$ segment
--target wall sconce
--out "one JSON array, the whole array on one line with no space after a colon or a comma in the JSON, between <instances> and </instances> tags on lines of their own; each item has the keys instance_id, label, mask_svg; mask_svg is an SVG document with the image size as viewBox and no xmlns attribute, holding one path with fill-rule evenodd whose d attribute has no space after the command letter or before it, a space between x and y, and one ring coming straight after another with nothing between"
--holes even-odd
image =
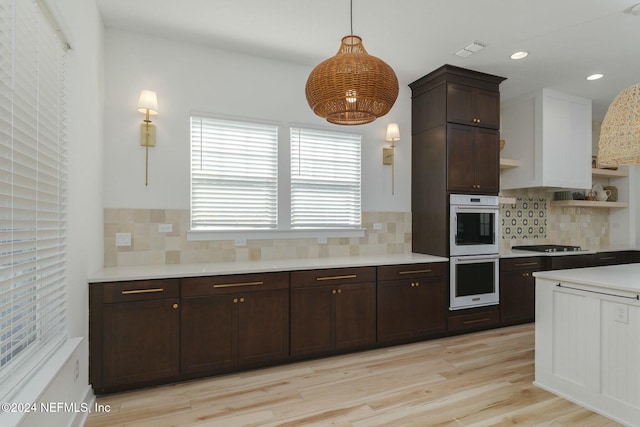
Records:
<instances>
[{"instance_id":1,"label":"wall sconce","mask_svg":"<svg viewBox=\"0 0 640 427\"><path fill-rule=\"evenodd\" d=\"M142 90L138 102L138 111L145 114L145 119L141 125L140 140L140 145L146 147L145 186L148 186L148 151L149 147L155 147L155 140L156 130L150 119L150 115L154 115L158 114L157 97L156 92L149 90Z\"/></svg>"},{"instance_id":2,"label":"wall sconce","mask_svg":"<svg viewBox=\"0 0 640 427\"><path fill-rule=\"evenodd\" d=\"M383 165L391 165L392 169L392 194L394 194L394 156L395 142L400 139L398 123L391 123L387 125L386 137L386 141L391 141L391 147L383 147Z\"/></svg>"}]
</instances>

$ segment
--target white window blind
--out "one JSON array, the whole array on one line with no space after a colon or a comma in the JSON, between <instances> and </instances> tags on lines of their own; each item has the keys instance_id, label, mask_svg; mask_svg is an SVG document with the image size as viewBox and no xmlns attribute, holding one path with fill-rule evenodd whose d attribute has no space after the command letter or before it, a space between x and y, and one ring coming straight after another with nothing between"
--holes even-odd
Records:
<instances>
[{"instance_id":1,"label":"white window blind","mask_svg":"<svg viewBox=\"0 0 640 427\"><path fill-rule=\"evenodd\" d=\"M205 117L191 116L191 229L196 230L242 230L273 229L277 228L277 178L278 128L274 125Z\"/></svg>"},{"instance_id":2,"label":"white window blind","mask_svg":"<svg viewBox=\"0 0 640 427\"><path fill-rule=\"evenodd\" d=\"M66 339L65 249L66 227L66 156L64 100L64 47L34 2L22 0L0 0L0 148L2 152L0 172L0 398L6 398L44 362L52 350Z\"/></svg>"},{"instance_id":3,"label":"white window blind","mask_svg":"<svg viewBox=\"0 0 640 427\"><path fill-rule=\"evenodd\" d=\"M334 227L356 228L361 226L361 135L298 128L290 128L291 146L291 229Z\"/></svg>"}]
</instances>

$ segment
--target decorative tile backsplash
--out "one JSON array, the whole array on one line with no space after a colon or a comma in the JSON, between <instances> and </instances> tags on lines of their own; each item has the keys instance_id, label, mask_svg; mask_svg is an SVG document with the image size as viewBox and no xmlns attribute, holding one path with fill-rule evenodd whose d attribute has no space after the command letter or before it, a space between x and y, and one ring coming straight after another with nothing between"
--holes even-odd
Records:
<instances>
[{"instance_id":1,"label":"decorative tile backsplash","mask_svg":"<svg viewBox=\"0 0 640 427\"><path fill-rule=\"evenodd\" d=\"M545 239L547 236L547 199L542 195L537 195L526 194L526 195L517 195L515 204L501 206L501 235L502 239Z\"/></svg>"},{"instance_id":2,"label":"decorative tile backsplash","mask_svg":"<svg viewBox=\"0 0 640 427\"><path fill-rule=\"evenodd\" d=\"M503 197L512 197L516 199L516 204L501 205L501 230L500 251L506 251L515 245L538 244L555 244L574 245L590 249L596 249L609 245L609 209L575 207L553 207L550 202L553 198L553 192L542 189L528 189L526 190L512 190L503 192Z\"/></svg>"},{"instance_id":3,"label":"decorative tile backsplash","mask_svg":"<svg viewBox=\"0 0 640 427\"><path fill-rule=\"evenodd\" d=\"M246 245L237 247L233 240L215 241L189 241L186 235L190 223L189 210L137 209L104 209L104 267L161 264L177 264L299 258L303 259L345 256L411 253L411 212L362 212L364 236L360 238L328 238L326 243L321 244L314 238L257 240L247 240ZM505 251L518 244L543 244L550 243L581 246L585 248L596 249L609 244L609 209L565 207L551 207L553 193L538 189L504 191L503 196L516 198L516 204L500 206L500 250ZM115 233L131 233L132 245L116 247ZM159 232L159 224L171 224L172 232ZM374 229L374 224L380 225L380 229Z\"/></svg>"},{"instance_id":4,"label":"decorative tile backsplash","mask_svg":"<svg viewBox=\"0 0 640 427\"><path fill-rule=\"evenodd\" d=\"M300 258L316 258L346 256L411 253L411 214L403 212L362 212L362 218L365 235L360 238L328 238L326 244L319 244L316 238L253 240L247 240L246 245L237 247L234 240L212 241L189 241L186 236L190 223L189 210L133 209L105 209L104 239L105 267L120 266L164 264L178 264ZM131 233L132 246L115 246L115 233ZM159 232L159 224L171 224L172 232ZM374 224L379 224L381 229L374 229Z\"/></svg>"}]
</instances>

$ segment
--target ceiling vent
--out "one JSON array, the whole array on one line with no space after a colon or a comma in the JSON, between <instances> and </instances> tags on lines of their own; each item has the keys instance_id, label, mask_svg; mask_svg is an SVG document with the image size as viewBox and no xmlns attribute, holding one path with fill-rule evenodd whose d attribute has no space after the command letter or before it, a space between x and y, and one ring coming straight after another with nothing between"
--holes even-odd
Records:
<instances>
[{"instance_id":1,"label":"ceiling vent","mask_svg":"<svg viewBox=\"0 0 640 427\"><path fill-rule=\"evenodd\" d=\"M453 54L459 57L465 58L470 56L479 51L485 47L486 47L486 44L477 41L476 40Z\"/></svg>"}]
</instances>

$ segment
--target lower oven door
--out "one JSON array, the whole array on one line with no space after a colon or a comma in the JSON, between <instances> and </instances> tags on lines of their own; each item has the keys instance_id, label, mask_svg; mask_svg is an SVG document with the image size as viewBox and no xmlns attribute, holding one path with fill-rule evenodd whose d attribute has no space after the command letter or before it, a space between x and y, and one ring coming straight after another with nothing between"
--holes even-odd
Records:
<instances>
[{"instance_id":1,"label":"lower oven door","mask_svg":"<svg viewBox=\"0 0 640 427\"><path fill-rule=\"evenodd\" d=\"M454 257L450 258L450 310L454 310L491 305L499 304L499 257L496 253L495 255L485 255Z\"/></svg>"}]
</instances>

